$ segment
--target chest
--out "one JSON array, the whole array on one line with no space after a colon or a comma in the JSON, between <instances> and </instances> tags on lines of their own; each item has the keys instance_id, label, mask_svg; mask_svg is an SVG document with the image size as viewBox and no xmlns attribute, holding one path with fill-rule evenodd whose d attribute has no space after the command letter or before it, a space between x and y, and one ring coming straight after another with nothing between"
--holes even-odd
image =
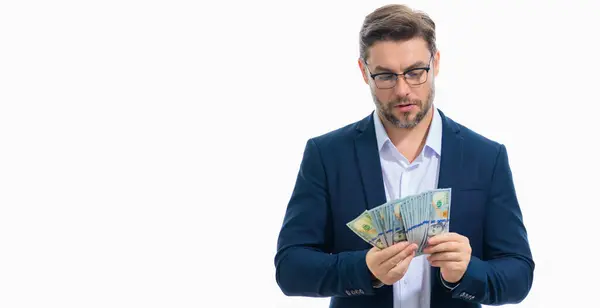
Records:
<instances>
[{"instance_id":1,"label":"chest","mask_svg":"<svg viewBox=\"0 0 600 308\"><path fill-rule=\"evenodd\" d=\"M364 211L387 201L401 198L437 188L451 188L450 232L455 232L467 236L471 241L473 247L474 255L478 255L481 248L487 191L476 179L464 176L464 174L475 174L477 165L473 164L462 165L450 174L452 179L450 186L439 187L440 182L441 160L436 156L429 156L409 164L403 164L394 159L381 155L380 160L381 168L375 171L379 176L364 177L358 169L352 168L342 168L330 187L332 229L331 230L333 251L367 249L371 247L352 232L346 224ZM373 202L368 202L370 196L377 196Z\"/></svg>"},{"instance_id":2,"label":"chest","mask_svg":"<svg viewBox=\"0 0 600 308\"><path fill-rule=\"evenodd\" d=\"M410 163L405 159L396 155L387 154L389 155L381 155L380 161L382 170L382 177L387 201L421 193L425 191L437 188L438 184L439 166L439 157L433 154L427 155L422 155Z\"/></svg>"}]
</instances>

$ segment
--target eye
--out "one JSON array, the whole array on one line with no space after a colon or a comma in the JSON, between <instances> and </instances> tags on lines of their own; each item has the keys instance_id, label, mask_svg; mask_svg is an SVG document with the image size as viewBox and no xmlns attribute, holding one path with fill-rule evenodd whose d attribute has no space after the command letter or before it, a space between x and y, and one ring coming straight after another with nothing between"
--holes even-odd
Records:
<instances>
[{"instance_id":1,"label":"eye","mask_svg":"<svg viewBox=\"0 0 600 308\"><path fill-rule=\"evenodd\" d=\"M417 78L421 76L423 74L424 70L425 69L414 69L416 70L412 70L405 73L405 76L408 78Z\"/></svg>"},{"instance_id":2,"label":"eye","mask_svg":"<svg viewBox=\"0 0 600 308\"><path fill-rule=\"evenodd\" d=\"M381 74L376 76L376 79L384 81L388 81L395 80L396 76L393 74Z\"/></svg>"}]
</instances>

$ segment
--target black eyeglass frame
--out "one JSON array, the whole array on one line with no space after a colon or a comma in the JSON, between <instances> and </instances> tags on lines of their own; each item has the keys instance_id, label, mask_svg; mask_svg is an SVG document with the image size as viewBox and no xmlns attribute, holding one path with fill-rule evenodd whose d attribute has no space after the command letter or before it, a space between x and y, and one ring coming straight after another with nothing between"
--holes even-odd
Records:
<instances>
[{"instance_id":1,"label":"black eyeglass frame","mask_svg":"<svg viewBox=\"0 0 600 308\"><path fill-rule=\"evenodd\" d=\"M398 81L400 75L409 86L418 86L423 84L427 82L428 77L422 82L417 84L408 82L405 75L413 71L418 70L424 70L428 76L431 69L431 65L424 67L416 67L405 71L401 73L387 72L378 73L374 74L368 74L374 81L376 86L380 89L391 89L396 87ZM395 76L394 85L390 87L386 88L381 88L377 86L377 82L374 78L381 75L391 75ZM428 62L431 63L433 59L433 54ZM364 63L367 64L366 59L363 59ZM370 72L370 69L366 66L368 71Z\"/></svg>"}]
</instances>

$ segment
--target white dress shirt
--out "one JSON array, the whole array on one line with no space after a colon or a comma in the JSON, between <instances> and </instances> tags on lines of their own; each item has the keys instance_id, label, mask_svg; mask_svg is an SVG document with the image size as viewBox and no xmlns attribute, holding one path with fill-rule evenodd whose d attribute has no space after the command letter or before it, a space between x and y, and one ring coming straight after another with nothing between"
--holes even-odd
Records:
<instances>
[{"instance_id":1,"label":"white dress shirt","mask_svg":"<svg viewBox=\"0 0 600 308\"><path fill-rule=\"evenodd\" d=\"M441 155L442 127L441 118L436 108L432 105L434 116L427 137L425 146L415 160L411 163L399 152L388 137L381 120L376 111L374 115L375 129L380 158L387 201L401 198L437 188L439 165ZM430 266L424 254L412 260L404 277L393 285L394 308L430 308Z\"/></svg>"}]
</instances>

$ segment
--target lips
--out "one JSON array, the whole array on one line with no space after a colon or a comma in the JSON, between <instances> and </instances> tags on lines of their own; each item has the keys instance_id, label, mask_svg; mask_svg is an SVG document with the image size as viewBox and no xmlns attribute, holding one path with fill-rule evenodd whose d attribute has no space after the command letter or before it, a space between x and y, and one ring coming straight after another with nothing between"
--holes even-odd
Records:
<instances>
[{"instance_id":1,"label":"lips","mask_svg":"<svg viewBox=\"0 0 600 308\"><path fill-rule=\"evenodd\" d=\"M408 112L414 109L415 107L416 109L415 104L403 104L401 105L397 105L393 107L401 112Z\"/></svg>"}]
</instances>

